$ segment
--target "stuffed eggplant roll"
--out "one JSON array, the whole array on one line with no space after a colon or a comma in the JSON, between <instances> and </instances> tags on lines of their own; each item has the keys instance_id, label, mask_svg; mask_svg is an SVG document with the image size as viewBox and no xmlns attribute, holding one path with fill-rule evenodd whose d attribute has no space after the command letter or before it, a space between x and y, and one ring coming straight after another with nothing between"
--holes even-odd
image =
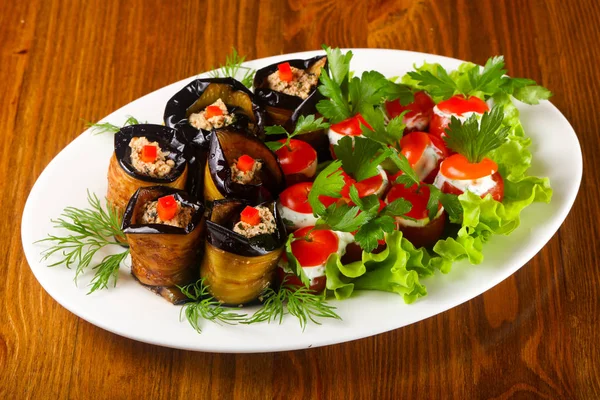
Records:
<instances>
[{"instance_id":1,"label":"stuffed eggplant roll","mask_svg":"<svg viewBox=\"0 0 600 400\"><path fill-rule=\"evenodd\" d=\"M254 102L254 95L240 82L232 78L206 78L194 80L174 95L167 103L164 114L164 121L166 126L180 130L190 146L188 157L191 171L187 191L200 198L205 161L211 134L213 129L230 128L241 130L259 137L263 137L264 111Z\"/></svg>"},{"instance_id":2,"label":"stuffed eggplant roll","mask_svg":"<svg viewBox=\"0 0 600 400\"><path fill-rule=\"evenodd\" d=\"M179 137L176 130L159 125L145 124L125 126L115 134L114 144L115 150L109 163L107 200L109 204L117 210L118 215L122 215L131 197L139 187L162 185L180 189L185 188L188 171L187 164L183 152L183 139Z\"/></svg>"},{"instance_id":3,"label":"stuffed eggplant roll","mask_svg":"<svg viewBox=\"0 0 600 400\"><path fill-rule=\"evenodd\" d=\"M206 223L207 236L200 274L204 278L210 292L216 299L225 304L235 306L242 305L257 299L265 289L273 283L277 263L283 251L286 238L286 231L274 202L264 203L253 207L240 200L221 200L214 203L210 218Z\"/></svg>"},{"instance_id":4,"label":"stuffed eggplant roll","mask_svg":"<svg viewBox=\"0 0 600 400\"><path fill-rule=\"evenodd\" d=\"M327 56L318 56L307 60L289 60L285 62L270 65L257 71L254 80L254 84L256 101L261 103L265 107L268 125L281 125L289 131L293 131L296 122L301 115L317 114L316 105L323 97L317 89L322 69L327 66ZM319 131L303 135L302 140L308 142L319 152L328 145L325 131Z\"/></svg>"},{"instance_id":5,"label":"stuffed eggplant roll","mask_svg":"<svg viewBox=\"0 0 600 400\"><path fill-rule=\"evenodd\" d=\"M255 137L242 132L229 129L216 130L211 138L207 164L205 168L204 191L204 200L211 201L227 198L243 199L253 205L266 201L274 200L285 187L285 178L276 156L262 141Z\"/></svg>"},{"instance_id":6,"label":"stuffed eggplant roll","mask_svg":"<svg viewBox=\"0 0 600 400\"><path fill-rule=\"evenodd\" d=\"M122 227L129 243L132 263L131 272L140 282L174 303L183 302L185 298L176 286L185 285L198 280L200 259L199 255L203 238L203 218L204 208L202 204L182 191L162 186L139 188L128 203L124 216Z\"/></svg>"}]
</instances>

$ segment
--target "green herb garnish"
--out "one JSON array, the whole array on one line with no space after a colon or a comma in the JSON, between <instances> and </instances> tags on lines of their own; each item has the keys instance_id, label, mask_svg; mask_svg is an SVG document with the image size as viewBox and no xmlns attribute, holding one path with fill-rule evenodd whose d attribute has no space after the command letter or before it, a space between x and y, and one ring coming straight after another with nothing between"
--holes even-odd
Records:
<instances>
[{"instance_id":1,"label":"green herb garnish","mask_svg":"<svg viewBox=\"0 0 600 400\"><path fill-rule=\"evenodd\" d=\"M332 318L341 320L341 317L334 311L336 308L328 304L325 297L325 292L322 294L316 294L312 292L306 287L297 287L286 284L285 279L278 291L276 291L271 288L267 288L261 297L263 302L263 306L248 319L241 322L244 324L249 324L275 321L281 324L285 315L289 314L297 318L302 329L305 329L309 321L319 325L322 323L317 318Z\"/></svg>"},{"instance_id":2,"label":"green herb garnish","mask_svg":"<svg viewBox=\"0 0 600 400\"><path fill-rule=\"evenodd\" d=\"M66 207L58 219L52 221L56 228L67 229L70 233L64 236L51 235L34 243L50 242L55 244L42 252L43 259L46 260L55 253L63 256L60 260L48 266L50 267L64 265L68 268L76 264L75 280L90 266L94 257L99 250L110 245L124 245L115 239L116 236L125 242L125 237L121 229L121 218L117 213L115 209L109 206L104 210L95 194L88 192L88 201L91 208L81 209L73 207ZM104 257L101 262L93 267L95 274L90 284L91 288L88 294L100 289L107 288L111 280L116 285L119 267L121 263L129 253L129 249L125 251Z\"/></svg>"},{"instance_id":3,"label":"green herb garnish","mask_svg":"<svg viewBox=\"0 0 600 400\"><path fill-rule=\"evenodd\" d=\"M300 116L296 124L294 131L290 134L286 129L279 125L269 126L265 127L265 134L270 135L287 135L287 140L283 143L276 141L270 141L265 143L272 151L276 151L285 146L289 148L291 139L296 136L328 128L329 124L322 119L324 118L317 118L313 115L308 115L306 116Z\"/></svg>"},{"instance_id":4,"label":"green herb garnish","mask_svg":"<svg viewBox=\"0 0 600 400\"><path fill-rule=\"evenodd\" d=\"M238 80L244 85L249 88L253 86L253 81L256 70L242 65L245 61L245 56L240 56L236 49L233 46L231 53L226 56L225 64L218 68L210 72L210 76L214 78L223 77L230 77ZM241 70L244 71L241 79L236 78Z\"/></svg>"},{"instance_id":5,"label":"green herb garnish","mask_svg":"<svg viewBox=\"0 0 600 400\"><path fill-rule=\"evenodd\" d=\"M204 320L219 324L223 323L231 325L241 322L246 318L247 314L239 314L228 309L210 295L208 287L204 282L204 277L196 282L179 288L184 295L193 301L185 304L184 304L180 312L180 320L182 320L184 315L190 324L198 333L202 333L201 325L201 321Z\"/></svg>"},{"instance_id":6,"label":"green herb garnish","mask_svg":"<svg viewBox=\"0 0 600 400\"><path fill-rule=\"evenodd\" d=\"M103 123L93 123L86 120L86 126L92 129L92 134L96 135L100 134L109 133L115 133L119 131L123 127L133 125L137 125L141 123L134 117L129 115L122 126L118 126L107 122Z\"/></svg>"}]
</instances>

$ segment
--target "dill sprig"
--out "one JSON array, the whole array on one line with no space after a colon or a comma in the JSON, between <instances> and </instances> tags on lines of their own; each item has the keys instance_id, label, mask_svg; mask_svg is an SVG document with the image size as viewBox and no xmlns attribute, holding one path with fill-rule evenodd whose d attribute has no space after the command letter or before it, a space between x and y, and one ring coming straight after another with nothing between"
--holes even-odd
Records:
<instances>
[{"instance_id":1,"label":"dill sprig","mask_svg":"<svg viewBox=\"0 0 600 400\"><path fill-rule=\"evenodd\" d=\"M196 282L179 288L185 296L192 300L192 302L186 303L182 308L180 312L180 320L183 320L184 313L189 323L198 333L202 332L201 326L201 321L204 320L219 324L223 323L231 325L236 324L246 318L247 314L239 314L229 310L221 305L221 303L212 297L208 291L208 287L204 282L204 277Z\"/></svg>"},{"instance_id":2,"label":"dill sprig","mask_svg":"<svg viewBox=\"0 0 600 400\"><path fill-rule=\"evenodd\" d=\"M230 77L238 80L247 87L251 89L256 70L250 68L242 65L245 60L245 56L240 56L236 49L233 46L231 53L226 56L225 64L209 73L212 78L225 77ZM237 78L240 69L244 71L241 79Z\"/></svg>"},{"instance_id":3,"label":"dill sprig","mask_svg":"<svg viewBox=\"0 0 600 400\"><path fill-rule=\"evenodd\" d=\"M134 117L129 115L122 126L120 127L116 125L112 124L108 122L102 123L93 123L85 120L86 127L92 129L92 134L96 135L108 133L115 133L119 131L123 127L131 125L136 125L142 123Z\"/></svg>"},{"instance_id":4,"label":"dill sprig","mask_svg":"<svg viewBox=\"0 0 600 400\"><path fill-rule=\"evenodd\" d=\"M316 294L306 287L299 287L287 285L284 281L278 291L268 287L262 295L263 303L262 307L250 318L240 323L247 324L276 321L281 324L285 315L288 314L297 318L303 331L306 327L309 321L319 325L322 323L316 318L332 318L341 320L341 317L334 311L336 308L328 304L325 297L325 292L322 294Z\"/></svg>"},{"instance_id":5,"label":"dill sprig","mask_svg":"<svg viewBox=\"0 0 600 400\"><path fill-rule=\"evenodd\" d=\"M59 254L63 257L48 267L63 265L70 269L75 264L75 281L91 264L98 251L107 246L121 244L114 237L118 237L125 241L125 237L121 229L121 218L113 207L108 206L106 210L101 206L100 201L96 195L88 191L88 201L90 208L83 209L72 207L66 207L58 219L52 220L54 227L68 230L70 233L63 236L49 234L47 238L35 242L40 243L49 242L55 244L42 252L42 259L46 260L54 254ZM95 274L90 284L91 288L88 294L100 289L107 288L111 280L116 284L118 268L120 264L129 253L129 249L120 253L107 256L98 264L93 267Z\"/></svg>"}]
</instances>

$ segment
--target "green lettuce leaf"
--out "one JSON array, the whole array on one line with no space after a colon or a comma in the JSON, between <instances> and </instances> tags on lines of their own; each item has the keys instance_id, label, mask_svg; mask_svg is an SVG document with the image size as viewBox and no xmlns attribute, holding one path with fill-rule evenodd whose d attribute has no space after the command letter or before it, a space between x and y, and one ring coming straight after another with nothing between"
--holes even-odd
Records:
<instances>
[{"instance_id":1,"label":"green lettuce leaf","mask_svg":"<svg viewBox=\"0 0 600 400\"><path fill-rule=\"evenodd\" d=\"M338 300L350 297L355 290L375 290L391 292L402 295L406 303L410 303L427 294L426 288L419 282L420 276L427 276L433 273L430 255L423 249L416 249L410 242L403 238L401 232L395 231L388 235L386 239L387 248L379 254L363 252L361 260L344 265L337 254L331 256L326 265L327 289L332 290Z\"/></svg>"}]
</instances>

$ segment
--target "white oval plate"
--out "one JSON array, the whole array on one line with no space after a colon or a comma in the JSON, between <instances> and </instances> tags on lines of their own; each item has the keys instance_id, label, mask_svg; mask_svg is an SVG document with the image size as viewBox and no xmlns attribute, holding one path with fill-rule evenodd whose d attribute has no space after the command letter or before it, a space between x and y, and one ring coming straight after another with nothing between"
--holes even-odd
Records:
<instances>
[{"instance_id":1,"label":"white oval plate","mask_svg":"<svg viewBox=\"0 0 600 400\"><path fill-rule=\"evenodd\" d=\"M559 110L548 101L536 106L519 105L524 127L533 140L534 161L530 174L549 177L555 193L551 204L534 204L523 213L521 226L510 236L495 236L484 248L485 261L475 267L466 262L456 263L449 275L439 274L424 280L430 294L411 305L404 304L402 296L380 292L361 292L346 301L332 301L343 321L324 320L322 325L310 324L303 333L294 317L287 317L282 325L265 323L249 326L239 325L233 326L204 323L202 334L196 333L187 322L178 320L180 307L174 306L139 285L125 268L121 269L116 287L86 295L92 274L88 272L79 279L77 286L73 281L74 271L61 267L47 268L48 262L41 261L40 253L46 245L32 243L56 231L49 220L59 216L66 206L87 207L86 190L90 189L103 199L107 188L107 168L113 149L113 135L93 135L87 130L59 153L45 169L31 190L22 218L22 242L29 265L39 282L52 297L71 312L97 326L120 335L147 343L190 350L220 352L266 352L298 349L328 345L367 337L411 324L447 310L475 297L501 282L530 260L549 241L566 217L576 197L582 174L582 154L575 132ZM439 56L405 51L374 49L353 49L352 69L359 73L365 70L377 70L387 76L399 76L425 61L441 63L445 68L455 69L462 61ZM167 100L193 78L189 78L155 91L123 107L103 120L117 124L123 123L127 115L160 124ZM312 51L271 57L245 63L250 67L257 68L290 58L308 58L323 52Z\"/></svg>"}]
</instances>

